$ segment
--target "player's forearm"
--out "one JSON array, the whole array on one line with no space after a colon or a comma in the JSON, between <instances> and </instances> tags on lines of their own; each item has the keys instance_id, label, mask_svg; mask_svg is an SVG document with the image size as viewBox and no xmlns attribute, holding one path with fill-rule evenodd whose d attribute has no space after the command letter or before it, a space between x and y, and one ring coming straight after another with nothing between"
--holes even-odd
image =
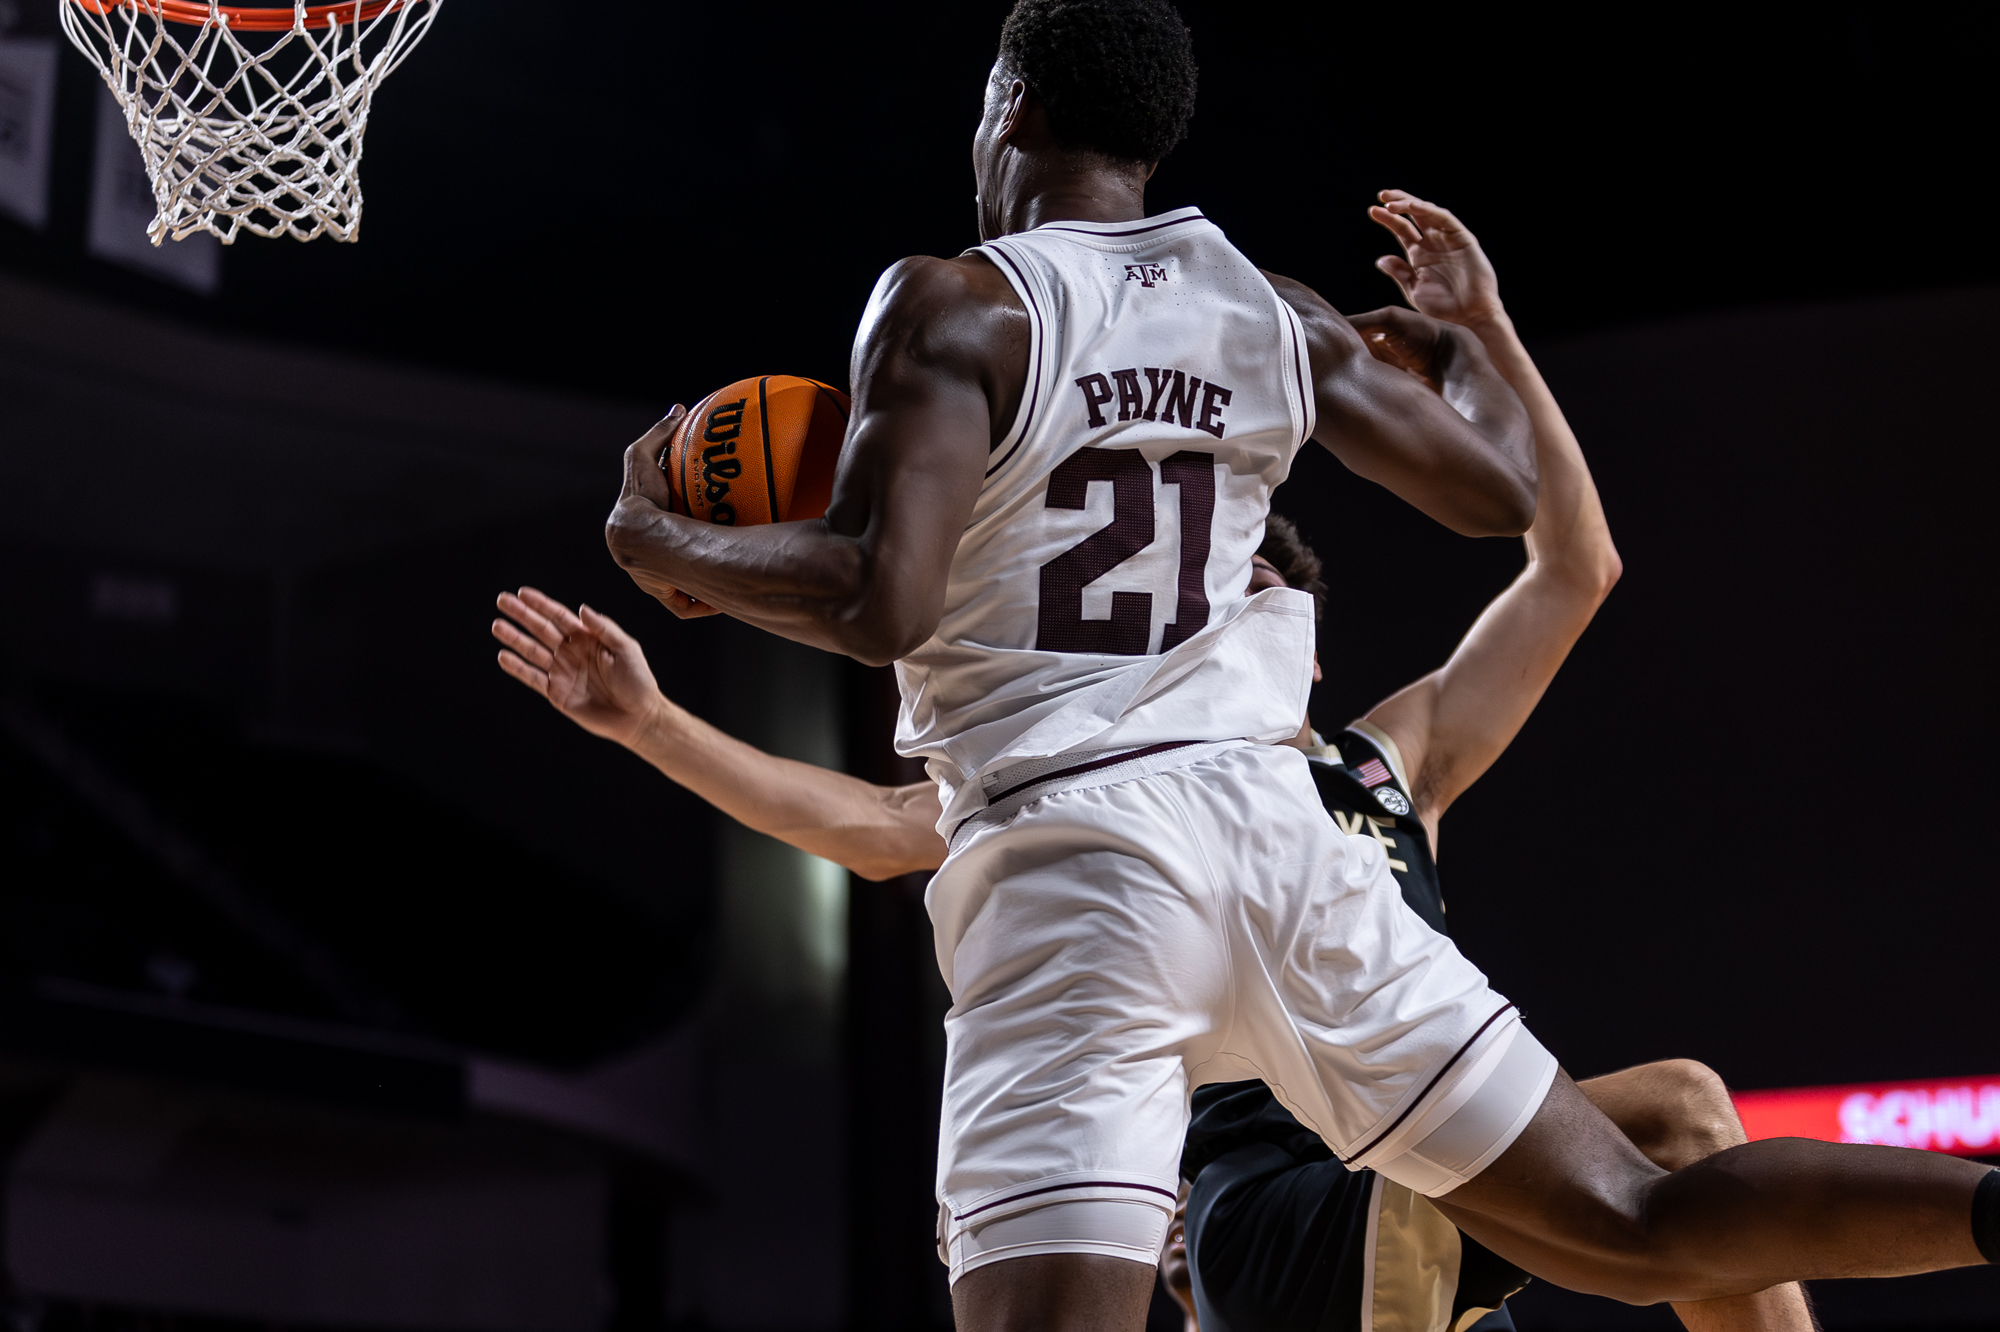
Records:
<instances>
[{"instance_id":1,"label":"player's forearm","mask_svg":"<svg viewBox=\"0 0 2000 1332\"><path fill-rule=\"evenodd\" d=\"M1572 429L1504 310L1472 327L1496 369L1519 395L1533 427L1539 474L1536 519L1525 537L1536 574L1570 585L1596 605L1616 581L1622 569L1597 491Z\"/></svg>"},{"instance_id":2,"label":"player's forearm","mask_svg":"<svg viewBox=\"0 0 2000 1332\"><path fill-rule=\"evenodd\" d=\"M1486 488L1521 517L1521 528L1536 519L1537 467L1532 418L1519 394L1495 364L1480 341L1460 333L1440 344L1438 362L1441 390L1446 402L1468 421L1486 445L1492 475Z\"/></svg>"},{"instance_id":3,"label":"player's forearm","mask_svg":"<svg viewBox=\"0 0 2000 1332\"><path fill-rule=\"evenodd\" d=\"M934 790L926 806L922 789L882 787L842 773L773 755L724 733L660 695L647 721L626 745L662 773L745 826L876 880L934 867L942 861L943 844L934 827L938 814Z\"/></svg>"},{"instance_id":4,"label":"player's forearm","mask_svg":"<svg viewBox=\"0 0 2000 1332\"><path fill-rule=\"evenodd\" d=\"M1308 287L1280 275L1266 273L1277 295L1293 307L1306 334L1317 408L1316 437L1352 471L1388 489L1452 530L1468 536L1519 535L1533 522L1536 484L1531 432L1524 407L1472 336L1429 321L1439 342L1432 354L1447 390L1442 398L1399 370L1383 365L1368 351L1357 329Z\"/></svg>"},{"instance_id":5,"label":"player's forearm","mask_svg":"<svg viewBox=\"0 0 2000 1332\"><path fill-rule=\"evenodd\" d=\"M1449 404L1403 371L1378 362L1358 345L1330 349L1318 383L1319 424L1316 435L1351 471L1384 487L1450 529L1468 537L1521 535L1534 520L1536 484L1526 413L1504 381L1489 369L1474 393L1461 395L1461 404ZM1471 421L1457 407L1469 406L1483 418Z\"/></svg>"},{"instance_id":6,"label":"player's forearm","mask_svg":"<svg viewBox=\"0 0 2000 1332\"><path fill-rule=\"evenodd\" d=\"M905 608L875 584L878 564L860 539L831 532L823 521L798 522L747 528L720 527L663 511L654 505L626 500L615 508L606 530L607 544L616 562L651 592L668 586L768 632L881 665L903 654L925 635L906 622Z\"/></svg>"}]
</instances>

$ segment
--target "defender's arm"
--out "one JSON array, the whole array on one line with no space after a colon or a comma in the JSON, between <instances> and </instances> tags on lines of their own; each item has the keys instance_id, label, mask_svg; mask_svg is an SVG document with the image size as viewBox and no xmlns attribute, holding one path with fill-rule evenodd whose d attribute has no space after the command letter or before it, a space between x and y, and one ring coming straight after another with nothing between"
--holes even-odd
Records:
<instances>
[{"instance_id":1,"label":"defender's arm","mask_svg":"<svg viewBox=\"0 0 2000 1332\"><path fill-rule=\"evenodd\" d=\"M1554 399L1509 327L1492 329L1499 360L1522 390L1534 417L1541 468L1536 522L1526 536L1528 564L1516 581L1486 608L1445 665L1376 706L1366 717L1398 742L1411 781L1418 814L1430 828L1435 848L1437 819L1501 754L1521 728L1622 570L1596 491L1578 445Z\"/></svg>"},{"instance_id":2,"label":"defender's arm","mask_svg":"<svg viewBox=\"0 0 2000 1332\"><path fill-rule=\"evenodd\" d=\"M534 588L500 595L492 632L504 646L499 665L586 730L625 746L671 779L750 828L837 863L866 878L883 879L939 866L947 848L934 827L942 812L933 783L890 788L767 753L723 733L667 699L659 689L639 644L609 618L584 606L575 612Z\"/></svg>"},{"instance_id":3,"label":"defender's arm","mask_svg":"<svg viewBox=\"0 0 2000 1332\"><path fill-rule=\"evenodd\" d=\"M1316 438L1355 473L1377 482L1438 521L1464 535L1518 535L1532 523L1535 513L1536 471L1527 412L1474 337L1454 330L1442 337L1435 364L1442 396L1372 357L1351 324L1307 286L1276 275L1265 274L1281 297L1298 313L1307 338L1317 409Z\"/></svg>"},{"instance_id":4,"label":"defender's arm","mask_svg":"<svg viewBox=\"0 0 2000 1332\"><path fill-rule=\"evenodd\" d=\"M1415 303L1440 317L1464 319L1520 396L1532 418L1539 468L1536 521L1526 535L1527 568L1482 614L1445 665L1379 704L1366 718L1394 739L1404 758L1418 812L1435 840L1441 813L1494 762L1513 739L1623 570L1597 492L1574 433L1499 302L1496 278L1471 233L1443 210L1391 191L1399 212L1373 211L1393 221L1414 204L1427 228L1396 232L1420 267L1391 259L1382 263ZM1391 362L1421 349L1392 330L1409 312L1386 311L1354 321Z\"/></svg>"},{"instance_id":5,"label":"defender's arm","mask_svg":"<svg viewBox=\"0 0 2000 1332\"><path fill-rule=\"evenodd\" d=\"M772 755L718 730L660 695L645 726L628 747L668 777L749 828L840 865L868 880L881 880L941 866L947 849L935 826L942 813L935 784L927 781L900 787L886 787L817 766Z\"/></svg>"},{"instance_id":6,"label":"defender's arm","mask_svg":"<svg viewBox=\"0 0 2000 1332\"><path fill-rule=\"evenodd\" d=\"M656 459L683 415L679 409L627 450L625 489L607 524L607 543L621 567L677 614L691 614L690 598L792 639L882 665L897 659L930 637L941 614L948 567L975 500L998 423L1010 422L1026 374L1027 316L1005 280L984 259L907 259L883 274L864 315L853 356L854 409L825 519L740 528L717 526L670 513Z\"/></svg>"}]
</instances>

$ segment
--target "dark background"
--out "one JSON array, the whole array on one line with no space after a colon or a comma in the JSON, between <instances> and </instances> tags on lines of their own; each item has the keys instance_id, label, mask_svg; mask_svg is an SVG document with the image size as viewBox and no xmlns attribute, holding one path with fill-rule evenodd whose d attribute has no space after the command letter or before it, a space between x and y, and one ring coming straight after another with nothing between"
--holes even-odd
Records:
<instances>
[{"instance_id":1,"label":"dark background","mask_svg":"<svg viewBox=\"0 0 2000 1332\"><path fill-rule=\"evenodd\" d=\"M1398 185L1447 203L1477 230L1596 471L1628 573L1515 747L1447 820L1440 859L1458 936L1578 1076L1674 1054L1705 1059L1741 1088L1993 1072L1994 877L1980 856L1991 798L1992 357L2000 264L1982 232L1993 114L1981 84L1993 26L1890 5L1772 14L1658 9L1543 15L1188 2L1203 86L1192 135L1155 176L1152 210L1196 202L1255 259L1358 311L1395 298L1369 261L1389 247L1363 211L1374 189ZM741 375L782 370L844 383L848 339L874 276L897 257L975 244L968 145L1004 4L708 7L606 2L575 13L508 0L458 0L376 100L363 175L368 203L360 244L238 242L215 299L192 297L83 255L92 74L66 49L53 222L39 235L0 219L0 269L213 333L363 356L661 410ZM603 501L553 504L534 523L442 535L348 573L327 594L418 645L433 679L464 678L446 741L400 748L389 738L421 702L359 667L326 683L353 718L331 784L347 800L376 780L408 791L381 802L435 827L427 854L459 859L497 836L551 862L487 927L536 964L479 982L517 1007L468 1002L450 931L482 914L465 903L397 904L422 927L371 946L364 916L318 924L435 1032L573 1062L697 1004L710 962L710 867L698 849L646 881L641 847L563 860L566 844L619 840L638 810L699 830L705 814L508 691L481 641L490 588L530 579L606 606L639 631L684 697L704 688L716 638L651 612L595 546L625 438L602 439ZM917 1325L936 1312L927 1205L936 1051L918 890L855 884L849 1003L850 1305L856 1326ZM1336 724L1431 667L1519 565L1518 543L1457 540L1310 452L1276 501L1330 560L1317 720ZM23 687L144 772L150 742L188 752L180 709L215 755L185 817L222 839L268 699L116 684L45 652L16 667ZM847 670L849 766L883 780L879 675ZM270 654L262 591L210 640L254 676ZM546 827L511 825L471 791L545 781L559 810ZM16 596L61 599L78 566L15 554ZM250 978L239 1000L318 1013L324 1002ZM653 958L623 983L598 977L621 940ZM1873 1321L1919 1316L1934 1282ZM1967 1317L1968 1298L1939 1295L1931 1318Z\"/></svg>"},{"instance_id":2,"label":"dark background","mask_svg":"<svg viewBox=\"0 0 2000 1332\"><path fill-rule=\"evenodd\" d=\"M842 381L853 327L874 277L895 258L974 245L969 140L1006 3L718 6L595 3L586 22L519 0L484 0L452 8L377 99L367 140L364 244L234 247L219 300L182 299L79 258L87 150L60 154L69 179L45 239L7 231L6 262L262 336L323 343L489 375L670 402L769 364ZM1418 17L1383 7L1187 3L1203 85L1189 140L1159 168L1148 203L1156 211L1197 202L1259 263L1314 285L1339 308L1372 309L1396 294L1367 264L1385 247L1363 211L1374 190L1395 185L1445 202L1471 220L1501 267L1511 308L1532 337L1700 310L1979 283L2000 263L1976 238L1991 102L1980 91L1992 19L1861 4L1782 14L1641 10L1590 17L1509 9ZM89 117L70 114L58 132L86 135ZM74 102L93 95L82 77L64 89Z\"/></svg>"}]
</instances>

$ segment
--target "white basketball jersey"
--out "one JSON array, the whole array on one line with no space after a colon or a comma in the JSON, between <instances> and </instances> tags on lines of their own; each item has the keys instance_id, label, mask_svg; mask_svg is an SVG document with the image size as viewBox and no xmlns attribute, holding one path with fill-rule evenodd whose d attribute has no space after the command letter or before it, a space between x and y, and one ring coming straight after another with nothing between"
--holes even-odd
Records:
<instances>
[{"instance_id":1,"label":"white basketball jersey","mask_svg":"<svg viewBox=\"0 0 2000 1332\"><path fill-rule=\"evenodd\" d=\"M1027 380L1016 422L992 453L981 493L952 560L943 615L934 637L896 665L902 696L898 752L924 757L942 788L945 832L986 803L982 780L1023 759L1184 741L1289 739L1305 717L1314 639L1311 597L1286 587L1244 598L1272 493L1315 424L1305 341L1297 316L1217 227L1191 208L1129 223L1056 222L979 247L1010 281L1028 311L1032 331Z\"/></svg>"}]
</instances>

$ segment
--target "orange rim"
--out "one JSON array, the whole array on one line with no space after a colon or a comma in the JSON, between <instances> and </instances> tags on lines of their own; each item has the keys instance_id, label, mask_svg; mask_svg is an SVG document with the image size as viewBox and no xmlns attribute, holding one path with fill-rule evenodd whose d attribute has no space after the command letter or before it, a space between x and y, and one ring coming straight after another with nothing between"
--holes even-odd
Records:
<instances>
[{"instance_id":1,"label":"orange rim","mask_svg":"<svg viewBox=\"0 0 2000 1332\"><path fill-rule=\"evenodd\" d=\"M203 27L210 21L211 7L200 0L70 0L80 8L101 16L121 7L151 13L165 21ZM371 21L387 10L412 2L408 0L352 0L348 3L311 5L305 8L304 28L319 29L341 24ZM287 8L220 5L215 7L227 19L230 29L240 31L288 31L294 27L295 10Z\"/></svg>"}]
</instances>

